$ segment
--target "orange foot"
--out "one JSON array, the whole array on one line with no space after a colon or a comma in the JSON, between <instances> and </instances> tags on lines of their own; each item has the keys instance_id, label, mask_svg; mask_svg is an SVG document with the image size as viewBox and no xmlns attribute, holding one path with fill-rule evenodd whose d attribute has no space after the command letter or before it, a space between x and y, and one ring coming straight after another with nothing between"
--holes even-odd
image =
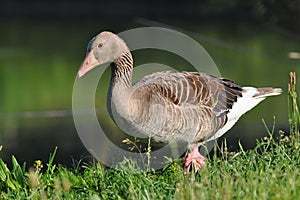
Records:
<instances>
[{"instance_id":1,"label":"orange foot","mask_svg":"<svg viewBox=\"0 0 300 200\"><path fill-rule=\"evenodd\" d=\"M198 150L198 147L194 147L193 151L189 153L188 154L185 158L184 165L184 175L191 171L192 165L194 166L195 173L200 171L200 170L205 164L204 159L206 158L200 154Z\"/></svg>"}]
</instances>

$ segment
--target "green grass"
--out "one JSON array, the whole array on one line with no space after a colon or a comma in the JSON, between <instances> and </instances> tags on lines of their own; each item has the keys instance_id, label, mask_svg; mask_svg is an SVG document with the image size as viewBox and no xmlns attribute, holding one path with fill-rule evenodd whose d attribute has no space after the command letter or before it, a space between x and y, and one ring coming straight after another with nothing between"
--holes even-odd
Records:
<instances>
[{"instance_id":1,"label":"green grass","mask_svg":"<svg viewBox=\"0 0 300 200\"><path fill-rule=\"evenodd\" d=\"M218 147L220 154L215 150L213 154L207 158L206 166L197 174L191 173L186 176L183 175L182 160L178 159L159 171L139 172L138 167L128 160L124 160L117 169L107 169L99 163L87 164L79 162L71 170L54 162L57 149L51 154L48 163L44 164L37 160L27 171L26 164L20 165L14 156L12 159L12 169L8 169L5 164L0 158L0 199L299 199L300 193L300 152L299 127L300 117L297 105L296 80L295 74L291 73L291 80L289 84L288 107L290 130L287 134L281 131L277 135L274 131L274 126L271 130L267 129L269 136L257 142L256 148L246 151L240 146L239 152L228 152L226 146ZM121 170L125 167L133 172Z\"/></svg>"}]
</instances>

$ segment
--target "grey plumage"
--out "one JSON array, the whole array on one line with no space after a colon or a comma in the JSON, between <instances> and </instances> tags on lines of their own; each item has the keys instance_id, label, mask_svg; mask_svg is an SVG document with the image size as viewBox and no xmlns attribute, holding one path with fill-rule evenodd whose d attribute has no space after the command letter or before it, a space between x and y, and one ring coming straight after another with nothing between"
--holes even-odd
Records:
<instances>
[{"instance_id":1,"label":"grey plumage","mask_svg":"<svg viewBox=\"0 0 300 200\"><path fill-rule=\"evenodd\" d=\"M107 62L111 62L112 77L108 95L107 103L109 112L112 117L119 126L130 133L139 134L150 136L155 140L162 142L169 142L173 140L182 140L188 142L190 149L206 141L219 137L232 127L236 122L240 116L255 106L267 96L276 95L281 93L281 89L273 88L264 88L258 89L250 87L241 87L232 81L197 72L183 72L171 71L159 72L148 75L133 85L132 83L133 60L129 50L124 41L115 34L108 32L102 32L91 41L88 47L87 57L78 75L81 76L94 67L89 65L94 61L98 65Z\"/></svg>"}]
</instances>

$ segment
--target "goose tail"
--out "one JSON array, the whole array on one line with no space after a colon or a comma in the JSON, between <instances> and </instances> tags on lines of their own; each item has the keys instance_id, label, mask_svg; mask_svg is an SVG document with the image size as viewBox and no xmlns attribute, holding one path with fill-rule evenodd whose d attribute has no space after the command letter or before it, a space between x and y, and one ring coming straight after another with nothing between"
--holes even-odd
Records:
<instances>
[{"instance_id":1,"label":"goose tail","mask_svg":"<svg viewBox=\"0 0 300 200\"><path fill-rule=\"evenodd\" d=\"M257 93L252 96L255 98L264 98L270 96L280 95L283 92L281 88L274 88L270 87L267 87L263 88L259 88L255 89L257 90Z\"/></svg>"}]
</instances>

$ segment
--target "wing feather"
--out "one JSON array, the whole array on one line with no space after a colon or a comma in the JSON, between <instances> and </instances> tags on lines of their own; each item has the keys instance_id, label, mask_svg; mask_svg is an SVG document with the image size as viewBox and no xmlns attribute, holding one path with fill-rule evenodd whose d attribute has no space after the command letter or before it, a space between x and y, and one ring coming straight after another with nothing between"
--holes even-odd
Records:
<instances>
[{"instance_id":1,"label":"wing feather","mask_svg":"<svg viewBox=\"0 0 300 200\"><path fill-rule=\"evenodd\" d=\"M152 74L145 77L134 85L134 93L143 93L144 96L148 96L149 104L148 102L148 107L154 104L161 104L170 106L173 109L178 109L182 111L192 109L187 112L195 112L202 113L203 117L203 122L211 123L210 127L205 124L201 124L202 130L198 131L199 136L194 136L196 137L193 142L198 142L206 139L212 136L215 132L226 124L227 120L227 114L237 100L237 98L242 96L242 88L231 80L218 78L207 74L195 72L182 72L166 71Z\"/></svg>"}]
</instances>

